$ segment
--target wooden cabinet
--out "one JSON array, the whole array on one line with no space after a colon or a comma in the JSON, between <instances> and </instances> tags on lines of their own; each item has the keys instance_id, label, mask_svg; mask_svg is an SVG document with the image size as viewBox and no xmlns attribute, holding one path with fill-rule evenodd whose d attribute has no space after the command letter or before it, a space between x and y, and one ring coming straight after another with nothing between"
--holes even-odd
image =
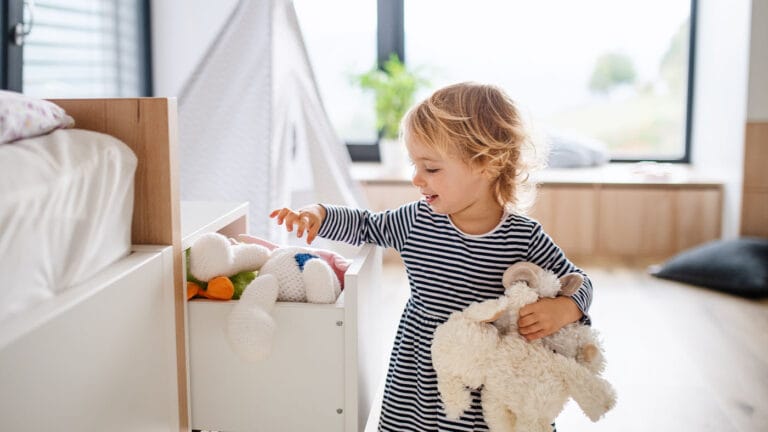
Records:
<instances>
[{"instance_id":1,"label":"wooden cabinet","mask_svg":"<svg viewBox=\"0 0 768 432\"><path fill-rule=\"evenodd\" d=\"M571 186L549 187L544 186L539 189L535 205L529 215L539 221L548 233L556 241L558 245L570 254L591 255L595 252L597 223L596 225L598 190L592 186Z\"/></svg>"},{"instance_id":2,"label":"wooden cabinet","mask_svg":"<svg viewBox=\"0 0 768 432\"><path fill-rule=\"evenodd\" d=\"M674 192L665 190L628 188L607 188L600 191L597 222L600 226L596 229L597 237L598 253L613 256L663 254L673 249L674 205Z\"/></svg>"},{"instance_id":3,"label":"wooden cabinet","mask_svg":"<svg viewBox=\"0 0 768 432\"><path fill-rule=\"evenodd\" d=\"M694 185L621 185L599 184L577 186L544 184L540 189L535 206L530 215L538 221L568 256L583 257L636 257L663 258L688 248L720 237L722 198L721 186L715 185L706 186Z\"/></svg>"},{"instance_id":4,"label":"wooden cabinet","mask_svg":"<svg viewBox=\"0 0 768 432\"><path fill-rule=\"evenodd\" d=\"M723 204L722 189L719 185L711 187L703 187L699 189L681 189L677 191L675 205L676 215L675 224L676 239L675 250L684 250L708 241L720 238L722 220L721 215Z\"/></svg>"},{"instance_id":5,"label":"wooden cabinet","mask_svg":"<svg viewBox=\"0 0 768 432\"><path fill-rule=\"evenodd\" d=\"M569 170L551 170L539 179L540 185L535 203L529 215L540 222L548 233L570 258L641 258L662 259L699 244L720 238L721 232L723 188L720 182L698 178L686 167L664 167L669 170L662 179L634 174L632 166L615 164L600 168ZM407 202L420 199L418 192L405 178L375 178L375 170L353 171L362 182L372 210L394 208Z\"/></svg>"},{"instance_id":6,"label":"wooden cabinet","mask_svg":"<svg viewBox=\"0 0 768 432\"><path fill-rule=\"evenodd\" d=\"M748 122L746 127L745 136L744 175L740 234L747 236L768 237L768 172L765 168L765 164L768 159L768 122Z\"/></svg>"}]
</instances>

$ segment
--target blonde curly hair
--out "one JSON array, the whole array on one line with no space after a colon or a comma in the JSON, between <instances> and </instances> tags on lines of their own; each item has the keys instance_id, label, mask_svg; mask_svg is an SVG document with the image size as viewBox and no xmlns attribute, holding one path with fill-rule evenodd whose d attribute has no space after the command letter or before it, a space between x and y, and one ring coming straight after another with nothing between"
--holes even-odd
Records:
<instances>
[{"instance_id":1,"label":"blonde curly hair","mask_svg":"<svg viewBox=\"0 0 768 432\"><path fill-rule=\"evenodd\" d=\"M413 140L446 156L459 158L473 168L480 168L493 179L492 187L498 203L512 211L524 213L533 202L535 185L530 178L530 172L540 166L535 157L535 149L514 101L501 89L492 85L464 82L442 88L410 109L403 118L401 125L401 140Z\"/></svg>"}]
</instances>

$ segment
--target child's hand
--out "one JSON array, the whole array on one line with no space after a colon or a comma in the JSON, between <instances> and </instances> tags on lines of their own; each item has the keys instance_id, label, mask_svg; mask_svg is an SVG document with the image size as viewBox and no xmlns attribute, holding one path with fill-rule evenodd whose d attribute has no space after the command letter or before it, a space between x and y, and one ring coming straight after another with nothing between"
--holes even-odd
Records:
<instances>
[{"instance_id":1,"label":"child's hand","mask_svg":"<svg viewBox=\"0 0 768 432\"><path fill-rule=\"evenodd\" d=\"M272 218L276 218L279 225L284 224L288 232L292 232L295 224L297 227L297 237L301 238L306 231L307 235L307 243L310 244L315 239L325 217L325 208L319 205L311 205L295 211L289 208L285 208L273 210L268 217Z\"/></svg>"},{"instance_id":2,"label":"child's hand","mask_svg":"<svg viewBox=\"0 0 768 432\"><path fill-rule=\"evenodd\" d=\"M534 303L529 304L520 309L519 313L518 328L519 333L529 341L531 341L548 336L555 332L564 326L581 318L582 314L575 302L571 299L567 297L558 297L554 298L543 298Z\"/></svg>"}]
</instances>

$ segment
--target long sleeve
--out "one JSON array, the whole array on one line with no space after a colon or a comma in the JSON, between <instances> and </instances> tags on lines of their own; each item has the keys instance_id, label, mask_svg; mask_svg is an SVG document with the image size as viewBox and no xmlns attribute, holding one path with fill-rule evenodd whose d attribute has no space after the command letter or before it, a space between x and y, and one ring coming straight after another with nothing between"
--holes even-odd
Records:
<instances>
[{"instance_id":1,"label":"long sleeve","mask_svg":"<svg viewBox=\"0 0 768 432\"><path fill-rule=\"evenodd\" d=\"M588 313L592 300L593 289L591 281L585 272L576 266L567 258L559 247L554 242L549 235L544 232L540 224L535 223L531 237L531 242L529 246L527 260L543 268L554 272L559 277L572 272L579 272L584 278L582 285L572 297L576 304L583 314L580 322L587 324L591 323Z\"/></svg>"},{"instance_id":2,"label":"long sleeve","mask_svg":"<svg viewBox=\"0 0 768 432\"><path fill-rule=\"evenodd\" d=\"M407 240L411 228L415 219L418 207L418 202L414 202L395 209L375 213L368 210L358 209L343 206L325 205L326 216L318 233L320 237L356 245L363 243L372 243L384 247L391 247L400 251Z\"/></svg>"}]
</instances>

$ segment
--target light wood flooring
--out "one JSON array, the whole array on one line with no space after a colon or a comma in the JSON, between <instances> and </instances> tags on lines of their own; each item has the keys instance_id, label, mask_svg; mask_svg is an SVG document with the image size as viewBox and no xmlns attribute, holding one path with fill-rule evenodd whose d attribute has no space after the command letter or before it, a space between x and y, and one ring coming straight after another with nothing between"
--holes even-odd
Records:
<instances>
[{"instance_id":1,"label":"light wood flooring","mask_svg":"<svg viewBox=\"0 0 768 432\"><path fill-rule=\"evenodd\" d=\"M602 334L608 365L604 376L617 388L618 405L597 423L591 423L572 401L568 404L557 420L558 432L586 431L619 432L661 431L768 432L768 300L751 301L696 287L654 278L646 273L645 266L603 263L583 266L593 281L596 291L591 311L594 327ZM392 317L383 336L391 340L408 290L404 271L399 261L385 263L383 286L388 316ZM365 431L373 431L374 417Z\"/></svg>"}]
</instances>

